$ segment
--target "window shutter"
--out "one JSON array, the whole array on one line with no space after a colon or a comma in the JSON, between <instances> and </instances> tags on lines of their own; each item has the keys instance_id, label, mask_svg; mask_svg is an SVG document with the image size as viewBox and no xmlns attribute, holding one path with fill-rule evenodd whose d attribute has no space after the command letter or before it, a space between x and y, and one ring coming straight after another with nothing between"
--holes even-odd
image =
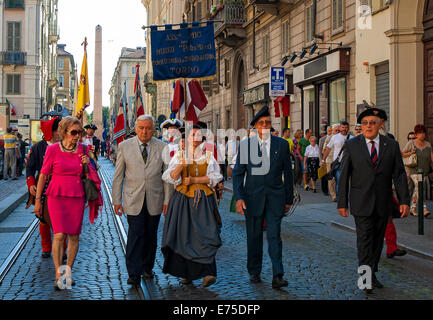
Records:
<instances>
[{"instance_id":1,"label":"window shutter","mask_svg":"<svg viewBox=\"0 0 433 320\"><path fill-rule=\"evenodd\" d=\"M13 79L12 75L8 74L10 75L7 75L7 92L8 94L13 93Z\"/></svg>"},{"instance_id":2,"label":"window shutter","mask_svg":"<svg viewBox=\"0 0 433 320\"><path fill-rule=\"evenodd\" d=\"M343 0L338 0L338 6L339 10L338 15L338 28L342 27L343 25Z\"/></svg>"},{"instance_id":3,"label":"window shutter","mask_svg":"<svg viewBox=\"0 0 433 320\"><path fill-rule=\"evenodd\" d=\"M20 84L21 76L19 75L14 75L14 92L15 94L19 94L20 92Z\"/></svg>"},{"instance_id":4,"label":"window shutter","mask_svg":"<svg viewBox=\"0 0 433 320\"><path fill-rule=\"evenodd\" d=\"M337 29L337 0L333 0L332 2L333 11L332 28L333 30Z\"/></svg>"},{"instance_id":5,"label":"window shutter","mask_svg":"<svg viewBox=\"0 0 433 320\"><path fill-rule=\"evenodd\" d=\"M15 24L14 41L14 51L18 52L21 51L21 24L20 22L16 22Z\"/></svg>"},{"instance_id":6,"label":"window shutter","mask_svg":"<svg viewBox=\"0 0 433 320\"><path fill-rule=\"evenodd\" d=\"M7 51L13 51L14 41L14 23L12 22L8 22L7 25Z\"/></svg>"},{"instance_id":7,"label":"window shutter","mask_svg":"<svg viewBox=\"0 0 433 320\"><path fill-rule=\"evenodd\" d=\"M311 14L312 12L312 8L311 6L307 8L306 13L306 34L305 39L307 43L311 41L312 25L312 18Z\"/></svg>"}]
</instances>

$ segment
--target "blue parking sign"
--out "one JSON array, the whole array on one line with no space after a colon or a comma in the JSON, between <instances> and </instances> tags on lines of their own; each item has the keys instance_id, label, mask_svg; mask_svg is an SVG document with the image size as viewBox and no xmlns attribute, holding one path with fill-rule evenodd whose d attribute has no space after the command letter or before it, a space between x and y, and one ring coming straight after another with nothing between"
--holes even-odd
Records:
<instances>
[{"instance_id":1,"label":"blue parking sign","mask_svg":"<svg viewBox=\"0 0 433 320\"><path fill-rule=\"evenodd\" d=\"M271 67L270 70L270 96L284 96L285 94L285 68L283 67Z\"/></svg>"}]
</instances>

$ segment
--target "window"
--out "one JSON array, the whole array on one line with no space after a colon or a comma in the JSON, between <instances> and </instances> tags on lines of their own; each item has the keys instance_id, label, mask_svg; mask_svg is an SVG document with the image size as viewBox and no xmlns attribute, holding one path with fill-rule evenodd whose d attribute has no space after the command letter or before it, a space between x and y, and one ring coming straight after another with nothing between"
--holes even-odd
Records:
<instances>
[{"instance_id":1,"label":"window","mask_svg":"<svg viewBox=\"0 0 433 320\"><path fill-rule=\"evenodd\" d=\"M330 117L329 115L331 125L339 122L346 119L346 82L345 78L340 78L330 82L330 95L329 99L330 109Z\"/></svg>"},{"instance_id":2,"label":"window","mask_svg":"<svg viewBox=\"0 0 433 320\"><path fill-rule=\"evenodd\" d=\"M136 67L132 67L132 74L135 75L137 71L137 68Z\"/></svg>"},{"instance_id":3,"label":"window","mask_svg":"<svg viewBox=\"0 0 433 320\"><path fill-rule=\"evenodd\" d=\"M64 76L63 74L59 74L59 78L58 82L59 80L59 85L57 85L61 88L65 87L64 86Z\"/></svg>"},{"instance_id":4,"label":"window","mask_svg":"<svg viewBox=\"0 0 433 320\"><path fill-rule=\"evenodd\" d=\"M339 32L343 31L343 0L332 0L332 27L333 33Z\"/></svg>"},{"instance_id":5,"label":"window","mask_svg":"<svg viewBox=\"0 0 433 320\"><path fill-rule=\"evenodd\" d=\"M312 41L314 40L313 29L313 20L312 13L313 15L312 6L308 7L305 11L306 12L305 23L305 41L307 44Z\"/></svg>"},{"instance_id":6,"label":"window","mask_svg":"<svg viewBox=\"0 0 433 320\"><path fill-rule=\"evenodd\" d=\"M61 59L61 57L58 61L58 70L64 70L64 59Z\"/></svg>"},{"instance_id":7,"label":"window","mask_svg":"<svg viewBox=\"0 0 433 320\"><path fill-rule=\"evenodd\" d=\"M267 65L269 64L270 54L270 38L269 34L265 34L263 38L262 39L262 63L263 65Z\"/></svg>"},{"instance_id":8,"label":"window","mask_svg":"<svg viewBox=\"0 0 433 320\"><path fill-rule=\"evenodd\" d=\"M231 75L230 68L230 59L224 59L224 75L225 73L224 85L227 87L231 86L230 85L230 73Z\"/></svg>"},{"instance_id":9,"label":"window","mask_svg":"<svg viewBox=\"0 0 433 320\"><path fill-rule=\"evenodd\" d=\"M386 62L375 67L376 85L376 103L377 107L383 109L386 113L389 120L390 116L390 94L389 71L389 64L390 63ZM390 121L388 121L386 125L387 125L387 130L389 130L389 125Z\"/></svg>"},{"instance_id":10,"label":"window","mask_svg":"<svg viewBox=\"0 0 433 320\"><path fill-rule=\"evenodd\" d=\"M289 25L289 21L286 21L282 23L282 37L281 41L282 45L282 53L283 55L287 55L289 53L290 47L290 42Z\"/></svg>"},{"instance_id":11,"label":"window","mask_svg":"<svg viewBox=\"0 0 433 320\"><path fill-rule=\"evenodd\" d=\"M20 88L21 86L21 75L17 74L7 74L7 84L6 93L9 94L20 94L21 92Z\"/></svg>"},{"instance_id":12,"label":"window","mask_svg":"<svg viewBox=\"0 0 433 320\"><path fill-rule=\"evenodd\" d=\"M21 22L7 22L7 51L12 52L17 52L21 51Z\"/></svg>"}]
</instances>

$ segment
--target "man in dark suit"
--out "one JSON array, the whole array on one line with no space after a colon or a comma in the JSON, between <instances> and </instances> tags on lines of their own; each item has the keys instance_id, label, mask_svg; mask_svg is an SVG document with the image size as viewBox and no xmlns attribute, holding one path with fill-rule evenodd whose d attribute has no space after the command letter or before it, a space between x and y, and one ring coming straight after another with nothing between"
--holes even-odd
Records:
<instances>
[{"instance_id":1,"label":"man in dark suit","mask_svg":"<svg viewBox=\"0 0 433 320\"><path fill-rule=\"evenodd\" d=\"M383 246L384 236L389 217L393 211L393 200L392 183L394 183L400 205L399 209L402 218L407 216L410 202L407 179L398 143L388 137L379 134L383 110L371 107L360 114L357 122L362 124L362 134L344 143L340 178L338 184L339 191L338 196L338 211L341 216L347 217L349 212L348 205L350 200L350 212L354 216L356 227L359 266L370 266L372 276L371 280L372 288L365 288L366 293L371 293L373 288L383 288L375 274L378 270L378 266Z\"/></svg>"},{"instance_id":2,"label":"man in dark suit","mask_svg":"<svg viewBox=\"0 0 433 320\"><path fill-rule=\"evenodd\" d=\"M284 139L270 135L271 121L268 107L264 106L256 115L251 123L259 134L240 142L235 168L233 170L233 186L237 212L245 216L246 220L247 242L247 266L251 282L256 283L261 282L260 275L262 266L263 236L262 226L265 218L267 225L267 237L269 245L268 249L272 264L273 273L272 288L278 288L289 285L283 277L284 271L282 261L281 221L284 215L290 208L293 202L293 184L289 143Z\"/></svg>"}]
</instances>

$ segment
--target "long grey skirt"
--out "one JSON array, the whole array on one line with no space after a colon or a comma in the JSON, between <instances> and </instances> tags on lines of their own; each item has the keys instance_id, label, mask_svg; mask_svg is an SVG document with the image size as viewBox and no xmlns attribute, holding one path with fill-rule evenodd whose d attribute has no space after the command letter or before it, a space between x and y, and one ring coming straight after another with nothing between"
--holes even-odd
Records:
<instances>
[{"instance_id":1,"label":"long grey skirt","mask_svg":"<svg viewBox=\"0 0 433 320\"><path fill-rule=\"evenodd\" d=\"M203 190L201 193L201 198L196 208L193 207L194 202L194 198L189 198L175 190L170 200L165 218L161 247L165 259L163 269L163 273L168 273L172 275L190 280L194 280L209 275L216 276L216 271L215 256L219 247L221 246L220 230L213 212L216 205L216 201L213 195L206 196Z\"/></svg>"}]
</instances>

